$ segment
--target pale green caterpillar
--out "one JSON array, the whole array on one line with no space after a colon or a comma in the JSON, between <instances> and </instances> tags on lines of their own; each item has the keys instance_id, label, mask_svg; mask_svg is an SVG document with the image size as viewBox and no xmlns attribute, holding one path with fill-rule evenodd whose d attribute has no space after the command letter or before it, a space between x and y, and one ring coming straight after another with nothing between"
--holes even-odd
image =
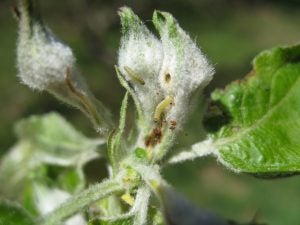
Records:
<instances>
[{"instance_id":1,"label":"pale green caterpillar","mask_svg":"<svg viewBox=\"0 0 300 225\"><path fill-rule=\"evenodd\" d=\"M145 85L145 81L136 73L130 68L126 66L124 66L124 69L126 72L132 79L133 80L141 84L141 85Z\"/></svg>"},{"instance_id":2,"label":"pale green caterpillar","mask_svg":"<svg viewBox=\"0 0 300 225\"><path fill-rule=\"evenodd\" d=\"M174 98L172 96L168 96L158 104L155 110L154 115L154 119L156 122L160 120L161 118L161 116L165 109L169 106L173 104Z\"/></svg>"}]
</instances>

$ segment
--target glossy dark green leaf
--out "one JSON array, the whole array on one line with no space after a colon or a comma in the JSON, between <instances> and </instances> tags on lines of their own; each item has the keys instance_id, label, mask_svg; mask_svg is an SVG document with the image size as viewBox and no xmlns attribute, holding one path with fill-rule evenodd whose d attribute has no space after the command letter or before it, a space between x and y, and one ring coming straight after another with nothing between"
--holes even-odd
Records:
<instances>
[{"instance_id":1,"label":"glossy dark green leaf","mask_svg":"<svg viewBox=\"0 0 300 225\"><path fill-rule=\"evenodd\" d=\"M271 175L288 174L300 171L300 140L299 136L300 132L300 45L284 48L275 48L264 52L256 57L253 64L254 68L252 72L243 80L234 82L229 85L223 90L217 90L212 94L212 98L216 106L221 110L215 118L210 118L210 121L214 121L214 127L218 122L221 116L222 118L220 125L212 135L214 142L214 146L217 150L218 159L229 168L238 171L268 176Z\"/></svg>"},{"instance_id":2,"label":"glossy dark green leaf","mask_svg":"<svg viewBox=\"0 0 300 225\"><path fill-rule=\"evenodd\" d=\"M35 224L30 215L23 209L19 206L16 205L12 203L4 202L0 202L0 225L33 225Z\"/></svg>"}]
</instances>

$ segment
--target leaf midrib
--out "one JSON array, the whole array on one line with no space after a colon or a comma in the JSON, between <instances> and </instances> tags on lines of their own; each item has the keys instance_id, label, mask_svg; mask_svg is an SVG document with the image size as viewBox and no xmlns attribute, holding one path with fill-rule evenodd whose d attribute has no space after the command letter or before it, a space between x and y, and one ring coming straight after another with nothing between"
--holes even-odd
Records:
<instances>
[{"instance_id":1,"label":"leaf midrib","mask_svg":"<svg viewBox=\"0 0 300 225\"><path fill-rule=\"evenodd\" d=\"M219 146L220 147L221 147L237 140L238 139L242 139L242 137L246 135L255 129L260 125L274 113L286 100L294 89L297 87L297 84L299 81L300 76L298 76L295 81L294 83L284 96L265 114L258 120L249 127L245 128L243 131L239 131L237 134L227 138L222 138L216 141L214 145L220 150ZM278 71L277 69L275 73Z\"/></svg>"}]
</instances>

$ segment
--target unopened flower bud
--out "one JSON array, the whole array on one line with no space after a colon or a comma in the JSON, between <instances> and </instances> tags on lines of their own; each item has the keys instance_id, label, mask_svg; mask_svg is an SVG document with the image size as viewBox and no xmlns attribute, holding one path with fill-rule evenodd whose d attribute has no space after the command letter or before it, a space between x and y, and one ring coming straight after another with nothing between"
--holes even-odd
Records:
<instances>
[{"instance_id":1,"label":"unopened flower bud","mask_svg":"<svg viewBox=\"0 0 300 225\"><path fill-rule=\"evenodd\" d=\"M80 73L78 71L75 64L76 60L70 47L60 41L42 22L36 7L37 0L19 0L19 13L18 17L19 21L19 36L17 48L17 64L21 81L32 89L49 92L59 99L73 106L78 108L86 114L91 120L95 128L102 133L107 133L111 125L111 120L109 111L93 96Z\"/></svg>"},{"instance_id":2,"label":"unopened flower bud","mask_svg":"<svg viewBox=\"0 0 300 225\"><path fill-rule=\"evenodd\" d=\"M20 29L17 50L17 63L19 72L19 76L23 83L29 86L30 88L42 91L47 89L51 85L64 82L66 78L67 70L70 69L72 70L76 61L71 49L56 38L49 28L45 27L35 14L35 9L32 1L26 1L22 0L20 3L20 16L19 20Z\"/></svg>"},{"instance_id":3,"label":"unopened flower bud","mask_svg":"<svg viewBox=\"0 0 300 225\"><path fill-rule=\"evenodd\" d=\"M143 106L143 112L146 118L151 118L155 108L162 98L162 94L157 78L162 65L163 53L161 42L152 34L150 32L140 19L128 7L122 7L119 12L121 19L123 35L121 41L121 45L119 50L118 65L121 72L125 79L130 82L133 86L140 102Z\"/></svg>"},{"instance_id":4,"label":"unopened flower bud","mask_svg":"<svg viewBox=\"0 0 300 225\"><path fill-rule=\"evenodd\" d=\"M189 100L194 92L199 89L202 89L211 81L214 71L213 67L209 63L201 51L188 35L178 24L174 17L170 14L165 12L155 11L153 18L153 22L160 34L163 47L164 55L163 63L158 77L161 88L165 91L165 95L174 97L174 105L167 116L171 120L175 120L179 121L183 119L186 109L188 108Z\"/></svg>"},{"instance_id":5,"label":"unopened flower bud","mask_svg":"<svg viewBox=\"0 0 300 225\"><path fill-rule=\"evenodd\" d=\"M119 69L126 80L130 82L134 88L134 99L136 95L141 105L145 115L143 119L147 121L146 124L151 125L145 127L146 131L141 132L147 136L143 136L137 143L137 148L143 142L145 148L154 148L154 160L161 159L175 136L176 131L183 123L186 119L190 107L190 103L192 96L196 91L204 88L211 81L213 74L213 69L201 51L191 39L181 28L171 14L163 12L155 11L153 18L153 22L160 35L160 41L153 35L130 9L126 8L122 8L120 12L123 28L123 35L119 52Z\"/></svg>"},{"instance_id":6,"label":"unopened flower bud","mask_svg":"<svg viewBox=\"0 0 300 225\"><path fill-rule=\"evenodd\" d=\"M196 90L202 89L209 83L212 78L214 70L198 47L178 24L171 14L164 12L155 11L153 17L153 22L160 35L161 40L158 40L129 8L122 8L120 14L123 27L123 35L119 52L119 68L124 77L133 84L134 88L146 114L146 118L152 116L155 121L159 120L163 114L167 121L176 121L176 123L183 121L187 111L191 96ZM164 104L166 102L171 102L168 105ZM172 101L165 101L172 98Z\"/></svg>"}]
</instances>

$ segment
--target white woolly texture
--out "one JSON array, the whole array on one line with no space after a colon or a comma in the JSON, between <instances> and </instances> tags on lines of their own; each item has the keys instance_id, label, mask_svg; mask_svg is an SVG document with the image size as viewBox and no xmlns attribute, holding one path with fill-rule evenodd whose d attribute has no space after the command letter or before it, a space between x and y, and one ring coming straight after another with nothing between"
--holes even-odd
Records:
<instances>
[{"instance_id":1,"label":"white woolly texture","mask_svg":"<svg viewBox=\"0 0 300 225\"><path fill-rule=\"evenodd\" d=\"M147 223L147 217L148 213L149 201L151 194L150 190L149 188L145 186L146 187L142 187L137 191L136 198L134 206L136 213L133 225L146 225Z\"/></svg>"},{"instance_id":2,"label":"white woolly texture","mask_svg":"<svg viewBox=\"0 0 300 225\"><path fill-rule=\"evenodd\" d=\"M201 51L188 35L180 27L171 14L163 12L155 12L153 18L153 22L160 35L161 40L158 40L129 8L122 8L120 13L123 29L123 35L119 52L119 67L123 75L133 86L139 101L141 102L142 108L145 112L145 117L147 121L158 120L163 113L165 117L167 124L170 124L170 129L180 128L185 120L189 111L191 97L196 91L204 88L211 80L214 72L213 68L209 63Z\"/></svg>"},{"instance_id":3,"label":"white woolly texture","mask_svg":"<svg viewBox=\"0 0 300 225\"><path fill-rule=\"evenodd\" d=\"M63 82L66 78L66 74L68 69L72 70L74 66L75 60L71 49L56 39L50 31L38 24L34 24L32 28L32 34L28 36L21 33L19 35L19 39L17 49L17 64L19 72L19 76L23 82L31 88L41 91L47 89L50 85Z\"/></svg>"},{"instance_id":4,"label":"white woolly texture","mask_svg":"<svg viewBox=\"0 0 300 225\"><path fill-rule=\"evenodd\" d=\"M159 167L155 166L148 166L141 164L134 162L133 161L132 166L142 177L142 178L148 185L150 187L155 191L157 191L155 186L154 184L160 185L165 185L165 181L161 178L160 174Z\"/></svg>"},{"instance_id":5,"label":"white woolly texture","mask_svg":"<svg viewBox=\"0 0 300 225\"><path fill-rule=\"evenodd\" d=\"M190 95L197 89L203 89L212 79L214 71L213 67L209 64L206 58L198 47L191 39L188 34L185 33L171 14L156 12L160 14L155 16L163 16L164 19L156 17L156 26L159 30L163 46L164 56L163 64L159 76L159 80L161 87L165 92L165 95L169 95L174 97L174 107L172 107L167 119L180 121L184 116L184 112L188 107ZM169 82L166 82L166 77L167 73L170 77Z\"/></svg>"},{"instance_id":6,"label":"white woolly texture","mask_svg":"<svg viewBox=\"0 0 300 225\"><path fill-rule=\"evenodd\" d=\"M121 8L120 14L123 26L123 34L119 51L118 60L118 64L121 72L127 81L128 80L132 84L143 107L144 112L147 117L151 117L155 107L162 98L162 92L160 91L160 87L158 83L157 77L161 68L163 57L162 43L153 35L150 32L147 28L131 10L127 8ZM128 74L128 70L126 71L125 67L129 68L134 74ZM138 80L140 77L145 83L143 84ZM132 75L136 76L138 77L133 77Z\"/></svg>"}]
</instances>

